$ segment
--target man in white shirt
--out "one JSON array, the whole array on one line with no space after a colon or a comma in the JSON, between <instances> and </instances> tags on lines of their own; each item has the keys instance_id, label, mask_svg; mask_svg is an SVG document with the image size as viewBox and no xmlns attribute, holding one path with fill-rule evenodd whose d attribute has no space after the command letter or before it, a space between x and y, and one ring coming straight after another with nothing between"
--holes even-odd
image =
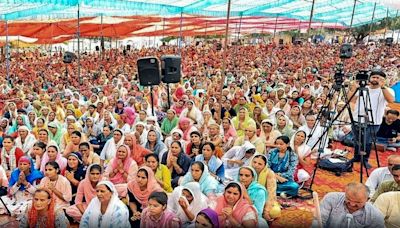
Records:
<instances>
[{"instance_id":1,"label":"man in white shirt","mask_svg":"<svg viewBox=\"0 0 400 228\"><path fill-rule=\"evenodd\" d=\"M320 143L318 141L324 132L324 128L320 126L320 122L318 122L313 132L312 132L314 125L316 122L316 116L314 115L308 114L310 115L306 115L305 120L306 118L306 124L300 127L299 130L301 130L305 132L308 138L307 141L307 145L312 148L313 148L313 152L314 156L311 157L315 158L315 154L319 147ZM324 149L328 147L328 141L327 139L323 148L325 148Z\"/></svg>"},{"instance_id":2,"label":"man in white shirt","mask_svg":"<svg viewBox=\"0 0 400 228\"><path fill-rule=\"evenodd\" d=\"M372 197L380 184L385 181L393 181L392 170L391 170L394 165L400 165L400 155L390 155L388 158L388 166L386 167L381 167L374 170L370 175L366 182L366 186L369 188L370 192L369 196Z\"/></svg>"},{"instance_id":3,"label":"man in white shirt","mask_svg":"<svg viewBox=\"0 0 400 228\"><path fill-rule=\"evenodd\" d=\"M385 86L385 81L386 75L383 71L379 70L372 70L369 80L369 84L367 87L370 97L370 102L367 98L366 93L364 93L363 100L360 101L360 95L361 90L359 90L355 97L357 99L355 107L353 114L355 121L359 121L359 116L366 116L364 105L364 103L367 103L367 108L371 107L372 111L372 116L369 115L369 121L373 120L373 123L368 123L366 131L366 136L360 138L365 138L365 148L364 163L366 168L371 168L371 166L368 162L371 150L372 139L371 135L377 133L382 122L385 110L388 103L394 102L394 92L392 89ZM358 143L356 143L355 148L355 153L352 162L360 162L361 158L359 151L364 147L363 142L361 142L361 147L360 149ZM356 90L360 83L354 83L349 92L351 96ZM359 133L357 128L353 130L355 142L359 139L358 134ZM365 123L366 119L360 117L361 123Z\"/></svg>"}]
</instances>

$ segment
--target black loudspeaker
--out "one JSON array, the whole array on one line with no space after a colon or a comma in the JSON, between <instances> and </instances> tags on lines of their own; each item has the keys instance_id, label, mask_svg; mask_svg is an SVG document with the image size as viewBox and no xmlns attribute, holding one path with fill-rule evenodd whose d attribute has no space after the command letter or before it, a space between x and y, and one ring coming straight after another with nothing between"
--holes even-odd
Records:
<instances>
[{"instance_id":1,"label":"black loudspeaker","mask_svg":"<svg viewBox=\"0 0 400 228\"><path fill-rule=\"evenodd\" d=\"M393 43L394 39L392 37L388 37L387 39L386 37L385 43L387 46L391 46Z\"/></svg>"},{"instance_id":2,"label":"black loudspeaker","mask_svg":"<svg viewBox=\"0 0 400 228\"><path fill-rule=\"evenodd\" d=\"M72 62L76 57L76 55L74 53L70 52L65 52L63 56L63 62L67 64L73 63Z\"/></svg>"},{"instance_id":3,"label":"black loudspeaker","mask_svg":"<svg viewBox=\"0 0 400 228\"><path fill-rule=\"evenodd\" d=\"M352 56L352 45L347 43L343 44L342 45L340 48L340 58L345 59L351 58Z\"/></svg>"},{"instance_id":4,"label":"black loudspeaker","mask_svg":"<svg viewBox=\"0 0 400 228\"><path fill-rule=\"evenodd\" d=\"M161 73L163 77L162 80L165 83L179 83L181 79L181 56L167 55L161 57Z\"/></svg>"},{"instance_id":5,"label":"black loudspeaker","mask_svg":"<svg viewBox=\"0 0 400 228\"><path fill-rule=\"evenodd\" d=\"M283 39L279 39L279 45L283 45L284 43Z\"/></svg>"},{"instance_id":6,"label":"black loudspeaker","mask_svg":"<svg viewBox=\"0 0 400 228\"><path fill-rule=\"evenodd\" d=\"M159 85L161 81L160 71L159 62L157 58L155 57L145 57L137 60L137 62L139 81L140 85L145 86Z\"/></svg>"},{"instance_id":7,"label":"black loudspeaker","mask_svg":"<svg viewBox=\"0 0 400 228\"><path fill-rule=\"evenodd\" d=\"M131 50L131 45L128 44L126 47L126 50L129 51Z\"/></svg>"},{"instance_id":8,"label":"black loudspeaker","mask_svg":"<svg viewBox=\"0 0 400 228\"><path fill-rule=\"evenodd\" d=\"M100 47L98 46L96 46L96 51L100 51Z\"/></svg>"}]
</instances>

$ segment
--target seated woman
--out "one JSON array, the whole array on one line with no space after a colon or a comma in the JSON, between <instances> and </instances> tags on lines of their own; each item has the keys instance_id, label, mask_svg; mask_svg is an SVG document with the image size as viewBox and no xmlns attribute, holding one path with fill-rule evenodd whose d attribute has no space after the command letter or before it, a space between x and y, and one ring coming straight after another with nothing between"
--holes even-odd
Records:
<instances>
[{"instance_id":1,"label":"seated woman","mask_svg":"<svg viewBox=\"0 0 400 228\"><path fill-rule=\"evenodd\" d=\"M223 182L225 177L225 171L223 163L220 159L215 156L215 150L216 148L212 142L205 142L203 145L202 149L202 153L196 156L195 161L199 161L203 162L207 165L209 170L209 174L215 178L218 182Z\"/></svg>"},{"instance_id":2,"label":"seated woman","mask_svg":"<svg viewBox=\"0 0 400 228\"><path fill-rule=\"evenodd\" d=\"M64 175L70 183L72 191L72 197L71 204L73 204L75 200L75 196L76 196L78 186L81 180L83 180L85 176L85 173L83 164L80 153L76 152L73 152L69 154L67 163L67 167L65 172Z\"/></svg>"},{"instance_id":3,"label":"seated woman","mask_svg":"<svg viewBox=\"0 0 400 228\"><path fill-rule=\"evenodd\" d=\"M267 227L267 223L266 222L263 218L263 216L265 204L268 198L268 193L265 188L265 187L258 183L257 180L257 174L255 170L251 167L249 166L244 166L239 169L239 182L246 188L248 196L245 195L245 198L248 198L249 202L250 203L256 208L258 215L258 222L260 227Z\"/></svg>"},{"instance_id":4,"label":"seated woman","mask_svg":"<svg viewBox=\"0 0 400 228\"><path fill-rule=\"evenodd\" d=\"M142 224L140 224L141 213L143 209L147 207L148 203L148 199L150 194L155 191L164 191L157 182L157 180L155 179L153 171L147 166L142 166L137 172L136 176L133 180L128 183L129 208L129 215L131 219L130 222L132 227L137 227L140 225L142 228Z\"/></svg>"},{"instance_id":5,"label":"seated woman","mask_svg":"<svg viewBox=\"0 0 400 228\"><path fill-rule=\"evenodd\" d=\"M32 160L26 156L20 158L18 165L18 168L13 171L10 178L9 183L9 196L12 196L16 201L19 205L19 203L25 206L28 205L30 199L31 201L32 197L36 189L36 184L43 178L43 174L39 171L34 168L34 165ZM10 212L13 214L15 212Z\"/></svg>"},{"instance_id":6,"label":"seated woman","mask_svg":"<svg viewBox=\"0 0 400 228\"><path fill-rule=\"evenodd\" d=\"M54 195L55 205L57 209L65 209L70 206L70 202L72 199L72 191L70 183L65 177L60 174L61 172L58 163L54 161L46 162L45 169L45 176L40 183L40 187L49 190Z\"/></svg>"},{"instance_id":7,"label":"seated woman","mask_svg":"<svg viewBox=\"0 0 400 228\"><path fill-rule=\"evenodd\" d=\"M283 135L290 137L294 134L293 125L292 123L286 115L282 115L284 116L277 116L277 118L275 128L277 130Z\"/></svg>"},{"instance_id":8,"label":"seated woman","mask_svg":"<svg viewBox=\"0 0 400 228\"><path fill-rule=\"evenodd\" d=\"M201 192L200 185L198 182L190 182L186 184L176 187L170 196L168 200L168 209L176 214L181 221L183 225L187 225L193 222L197 214L202 210L208 207L207 203L208 201L207 197Z\"/></svg>"},{"instance_id":9,"label":"seated woman","mask_svg":"<svg viewBox=\"0 0 400 228\"><path fill-rule=\"evenodd\" d=\"M17 168L19 159L23 156L24 156L24 152L19 148L15 146L14 142L14 138L10 136L4 136L1 151L1 164L5 171L6 171L7 177L9 177L11 172L16 168Z\"/></svg>"},{"instance_id":10,"label":"seated woman","mask_svg":"<svg viewBox=\"0 0 400 228\"><path fill-rule=\"evenodd\" d=\"M197 182L200 184L201 192L207 196L215 196L218 190L217 191L218 186L218 182L213 176L209 175L208 168L204 163L199 161L196 161L191 164L191 168L190 172L187 172L185 176L183 178L180 184L180 185L184 185L190 182Z\"/></svg>"},{"instance_id":11,"label":"seated woman","mask_svg":"<svg viewBox=\"0 0 400 228\"><path fill-rule=\"evenodd\" d=\"M34 135L30 133L30 131L28 127L26 126L22 126L18 127L18 136L15 140L15 143L16 147L20 148L24 153L24 154L28 154L33 145L36 141L36 139Z\"/></svg>"},{"instance_id":12,"label":"seated woman","mask_svg":"<svg viewBox=\"0 0 400 228\"><path fill-rule=\"evenodd\" d=\"M257 154L253 157L251 163L251 167L253 167L257 174L257 179L258 183L265 187L268 193L268 198L266 204L264 208L263 216L267 221L271 221L281 215L281 209L276 196L277 182L275 177L275 173L267 166L267 158L265 155Z\"/></svg>"},{"instance_id":13,"label":"seated woman","mask_svg":"<svg viewBox=\"0 0 400 228\"><path fill-rule=\"evenodd\" d=\"M70 224L68 220L65 215L63 210L57 210L55 203L55 198L54 200L55 195L47 189L41 188L35 191L33 195L33 200L32 207L28 209L26 214L21 218L19 225L20 228L43 227L51 227L68 228Z\"/></svg>"},{"instance_id":14,"label":"seated woman","mask_svg":"<svg viewBox=\"0 0 400 228\"><path fill-rule=\"evenodd\" d=\"M128 146L131 152L131 156L134 161L135 159L135 161L139 167L143 165L144 163L144 157L152 152L147 149L146 149L139 144L137 143L136 138L134 134L128 133L127 135L126 133L124 140L124 144Z\"/></svg>"},{"instance_id":15,"label":"seated woman","mask_svg":"<svg viewBox=\"0 0 400 228\"><path fill-rule=\"evenodd\" d=\"M143 211L140 220L141 225L139 226L144 228L151 227L177 228L181 227L181 221L174 213L167 210L167 206L168 200L167 194L163 192L152 192L148 198L148 206Z\"/></svg>"},{"instance_id":16,"label":"seated woman","mask_svg":"<svg viewBox=\"0 0 400 228\"><path fill-rule=\"evenodd\" d=\"M63 152L63 156L66 158L68 158L68 155L72 152L80 151L79 150L79 145L82 141L83 138L81 132L77 131L73 131L71 134L70 140Z\"/></svg>"},{"instance_id":17,"label":"seated woman","mask_svg":"<svg viewBox=\"0 0 400 228\"><path fill-rule=\"evenodd\" d=\"M124 203L118 198L118 193L116 189L112 183L108 181L100 181L96 187L96 197L91 200L89 204L82 217L80 224L80 228L105 227L110 227L123 228L130 227L129 220L129 213L128 209Z\"/></svg>"},{"instance_id":18,"label":"seated woman","mask_svg":"<svg viewBox=\"0 0 400 228\"><path fill-rule=\"evenodd\" d=\"M100 164L100 158L98 154L94 153L93 149L89 143L87 142L81 142L79 145L79 151L82 156L82 160L83 164L85 167L89 166L93 164Z\"/></svg>"},{"instance_id":19,"label":"seated woman","mask_svg":"<svg viewBox=\"0 0 400 228\"><path fill-rule=\"evenodd\" d=\"M277 147L269 152L268 157L268 166L275 172L275 176L277 180L277 194L285 193L290 196L296 196L298 193L299 186L294 180L294 173L298 163L298 158L296 154L292 150L289 145L289 138L286 136L279 136L275 142Z\"/></svg>"},{"instance_id":20,"label":"seated woman","mask_svg":"<svg viewBox=\"0 0 400 228\"><path fill-rule=\"evenodd\" d=\"M169 151L163 155L162 161L161 163L167 166L171 173L172 180L171 183L173 188L177 186L178 186L178 182L181 177L185 175L188 171L190 166L191 160L186 154L184 154L182 147L179 141L175 141L171 143L171 147Z\"/></svg>"},{"instance_id":21,"label":"seated woman","mask_svg":"<svg viewBox=\"0 0 400 228\"><path fill-rule=\"evenodd\" d=\"M96 154L100 155L104 147L108 140L112 139L113 136L112 131L112 127L111 127L107 125L102 128L102 132L98 135L97 134L96 139L92 139L90 142L92 145Z\"/></svg>"},{"instance_id":22,"label":"seated woman","mask_svg":"<svg viewBox=\"0 0 400 228\"><path fill-rule=\"evenodd\" d=\"M245 129L249 126L254 126L255 128L256 124L255 121L251 118L250 118L248 110L244 107L241 107L237 116L233 117L231 121L236 131L238 137L246 135L245 134Z\"/></svg>"},{"instance_id":23,"label":"seated woman","mask_svg":"<svg viewBox=\"0 0 400 228\"><path fill-rule=\"evenodd\" d=\"M122 131L118 129L115 129L113 133L113 137L108 140L104 146L103 150L102 150L100 155L101 163L102 166L107 166L111 160L112 159L116 156L117 150L118 147L124 144L124 139Z\"/></svg>"},{"instance_id":24,"label":"seated woman","mask_svg":"<svg viewBox=\"0 0 400 228\"><path fill-rule=\"evenodd\" d=\"M35 169L40 169L41 163L42 158L43 160L43 156L46 151L46 144L45 144L42 142L38 141L33 145L31 157L34 159Z\"/></svg>"},{"instance_id":25,"label":"seated woman","mask_svg":"<svg viewBox=\"0 0 400 228\"><path fill-rule=\"evenodd\" d=\"M2 196L7 195L8 191L7 186L8 188L9 183L6 173L2 166L0 166L0 196Z\"/></svg>"},{"instance_id":26,"label":"seated woman","mask_svg":"<svg viewBox=\"0 0 400 228\"><path fill-rule=\"evenodd\" d=\"M65 171L67 164L67 159L62 156L57 145L51 145L47 147L46 151L43 156L41 162L40 171L43 173L45 173L45 165L49 162L57 162L60 168L61 173L63 174Z\"/></svg>"},{"instance_id":27,"label":"seated woman","mask_svg":"<svg viewBox=\"0 0 400 228\"><path fill-rule=\"evenodd\" d=\"M57 145L57 144L54 140L50 139L49 132L47 129L40 129L38 133L37 142L42 142L47 145Z\"/></svg>"},{"instance_id":28,"label":"seated woman","mask_svg":"<svg viewBox=\"0 0 400 228\"><path fill-rule=\"evenodd\" d=\"M152 153L151 154L147 154L145 157L145 165L150 168L151 168L154 173L158 184L168 193L173 191L171 184L171 174L166 165L160 164L158 156Z\"/></svg>"},{"instance_id":29,"label":"seated woman","mask_svg":"<svg viewBox=\"0 0 400 228\"><path fill-rule=\"evenodd\" d=\"M216 201L215 211L219 217L219 223L220 227L258 227L257 214L256 209L243 197L246 193L246 189L239 183L235 182L230 182L225 188L223 195L218 197Z\"/></svg>"},{"instance_id":30,"label":"seated woman","mask_svg":"<svg viewBox=\"0 0 400 228\"><path fill-rule=\"evenodd\" d=\"M161 140L161 134L158 132L154 130L149 130L147 134L147 140L143 147L148 150L159 156L159 158L162 158L163 155L168 149L165 145Z\"/></svg>"},{"instance_id":31,"label":"seated woman","mask_svg":"<svg viewBox=\"0 0 400 228\"><path fill-rule=\"evenodd\" d=\"M237 177L239 168L242 166L246 166L250 164L250 160L256 151L254 145L247 141L241 146L235 146L225 153L221 160L223 161L225 169L225 177L226 179L235 180Z\"/></svg>"},{"instance_id":32,"label":"seated woman","mask_svg":"<svg viewBox=\"0 0 400 228\"><path fill-rule=\"evenodd\" d=\"M235 141L234 146L240 146L244 145L245 142L248 141L254 145L258 153L265 153L265 148L266 148L262 139L257 136L256 132L257 130L255 126L251 125L245 128L245 132L243 136L239 136Z\"/></svg>"},{"instance_id":33,"label":"seated woman","mask_svg":"<svg viewBox=\"0 0 400 228\"><path fill-rule=\"evenodd\" d=\"M211 228L219 228L219 222L218 215L215 211L210 208L205 208L207 209L204 209L197 214L196 219L194 226L190 226L190 227L199 228L206 228L204 227Z\"/></svg>"},{"instance_id":34,"label":"seated woman","mask_svg":"<svg viewBox=\"0 0 400 228\"><path fill-rule=\"evenodd\" d=\"M126 197L126 189L127 183L133 179L138 169L136 162L131 158L130 149L125 145L120 145L117 149L116 157L111 160L105 171L104 176L109 179L110 182L112 182L117 190L120 197Z\"/></svg>"},{"instance_id":35,"label":"seated woman","mask_svg":"<svg viewBox=\"0 0 400 228\"><path fill-rule=\"evenodd\" d=\"M272 120L268 119L266 119L261 122L261 129L259 138L263 141L266 148L265 152L266 151L269 151L270 149L275 148L275 144L274 144L277 137L281 136L281 133L277 130L273 128L274 125Z\"/></svg>"},{"instance_id":36,"label":"seated woman","mask_svg":"<svg viewBox=\"0 0 400 228\"><path fill-rule=\"evenodd\" d=\"M290 142L290 146L298 156L298 163L294 177L294 180L298 183L303 183L310 179L310 174L303 168L309 164L310 163L306 160L311 154L311 149L306 143L306 134L304 131L300 130L295 133Z\"/></svg>"},{"instance_id":37,"label":"seated woman","mask_svg":"<svg viewBox=\"0 0 400 228\"><path fill-rule=\"evenodd\" d=\"M200 132L198 131L194 131L190 133L190 142L187 144L186 149L186 154L193 160L197 155L201 154L201 150L203 142L202 141L202 136Z\"/></svg>"},{"instance_id":38,"label":"seated woman","mask_svg":"<svg viewBox=\"0 0 400 228\"><path fill-rule=\"evenodd\" d=\"M98 183L102 180L102 174L103 170L101 166L97 164L91 164L87 170L85 178L79 183L75 199L75 205L71 206L66 209L66 214L73 218L75 222L80 222L81 218L88 206L92 199L96 197L96 187Z\"/></svg>"},{"instance_id":39,"label":"seated woman","mask_svg":"<svg viewBox=\"0 0 400 228\"><path fill-rule=\"evenodd\" d=\"M231 121L228 117L224 117L222 121L223 140L222 146L223 150L224 151L228 151L233 145L237 137L237 134L235 129L231 122Z\"/></svg>"}]
</instances>

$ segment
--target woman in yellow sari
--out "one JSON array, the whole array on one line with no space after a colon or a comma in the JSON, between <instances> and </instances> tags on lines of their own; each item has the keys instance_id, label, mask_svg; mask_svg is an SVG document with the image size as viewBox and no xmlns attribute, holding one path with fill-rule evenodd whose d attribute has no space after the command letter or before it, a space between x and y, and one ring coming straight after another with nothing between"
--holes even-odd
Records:
<instances>
[{"instance_id":1,"label":"woman in yellow sari","mask_svg":"<svg viewBox=\"0 0 400 228\"><path fill-rule=\"evenodd\" d=\"M73 123L71 123L67 125L67 130L63 135L61 139L60 147L60 151L64 151L67 145L71 142L71 138L72 132L77 131L79 129L77 125Z\"/></svg>"},{"instance_id":2,"label":"woman in yellow sari","mask_svg":"<svg viewBox=\"0 0 400 228\"><path fill-rule=\"evenodd\" d=\"M245 132L245 130L248 126L252 126L256 127L256 124L254 120L250 118L248 110L245 108L243 107L239 109L239 112L237 116L232 119L232 123L236 131L238 137L239 136L244 136Z\"/></svg>"}]
</instances>

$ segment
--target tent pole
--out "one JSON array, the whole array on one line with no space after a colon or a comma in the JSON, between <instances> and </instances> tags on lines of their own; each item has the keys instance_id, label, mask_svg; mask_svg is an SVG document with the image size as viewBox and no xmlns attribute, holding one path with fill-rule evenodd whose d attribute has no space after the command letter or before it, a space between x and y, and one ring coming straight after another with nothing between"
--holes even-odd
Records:
<instances>
[{"instance_id":1,"label":"tent pole","mask_svg":"<svg viewBox=\"0 0 400 228\"><path fill-rule=\"evenodd\" d=\"M101 34L100 43L100 49L101 57L103 60L104 52L104 43L103 28L103 14L101 14L101 23L100 36Z\"/></svg>"},{"instance_id":2,"label":"tent pole","mask_svg":"<svg viewBox=\"0 0 400 228\"><path fill-rule=\"evenodd\" d=\"M5 21L6 31L6 55L5 53L6 59L6 76L8 83L10 80L10 56L11 58L9 47L9 42L8 25L8 20Z\"/></svg>"},{"instance_id":3,"label":"tent pole","mask_svg":"<svg viewBox=\"0 0 400 228\"><path fill-rule=\"evenodd\" d=\"M373 11L370 25L370 29L368 37L368 42L370 41L371 37L373 22L375 14L376 7L377 3L375 2Z\"/></svg>"},{"instance_id":4,"label":"tent pole","mask_svg":"<svg viewBox=\"0 0 400 228\"><path fill-rule=\"evenodd\" d=\"M179 37L178 50L178 54L181 55L182 38L182 32L183 16L183 11L181 11L180 20L180 28Z\"/></svg>"},{"instance_id":5,"label":"tent pole","mask_svg":"<svg viewBox=\"0 0 400 228\"><path fill-rule=\"evenodd\" d=\"M240 37L241 28L242 22L242 14L240 14L239 26L238 31L237 37L237 41L239 41Z\"/></svg>"},{"instance_id":6,"label":"tent pole","mask_svg":"<svg viewBox=\"0 0 400 228\"><path fill-rule=\"evenodd\" d=\"M228 42L229 28L229 24L231 8L231 0L228 0L227 13L226 21L225 36L225 40L223 52L222 72L221 77L222 75L219 94L220 95L219 100L219 102L221 105L222 91L224 87L226 75L226 69L228 53ZM218 121L218 123L221 116L221 113L222 109L220 109L220 113L217 119Z\"/></svg>"},{"instance_id":7,"label":"tent pole","mask_svg":"<svg viewBox=\"0 0 400 228\"><path fill-rule=\"evenodd\" d=\"M387 8L386 22L385 24L384 37L383 35L384 40L386 37L387 27L389 23L388 22L389 12L389 8Z\"/></svg>"},{"instance_id":8,"label":"tent pole","mask_svg":"<svg viewBox=\"0 0 400 228\"><path fill-rule=\"evenodd\" d=\"M394 36L395 30L393 28L392 35L392 39ZM398 16L398 13L399 9L398 11L397 9L395 18L399 17Z\"/></svg>"},{"instance_id":9,"label":"tent pole","mask_svg":"<svg viewBox=\"0 0 400 228\"><path fill-rule=\"evenodd\" d=\"M165 18L163 18L163 26L162 30L163 28L162 37L165 38Z\"/></svg>"},{"instance_id":10,"label":"tent pole","mask_svg":"<svg viewBox=\"0 0 400 228\"><path fill-rule=\"evenodd\" d=\"M275 42L275 37L277 28L278 14L277 14L274 28L273 38L273 42Z\"/></svg>"},{"instance_id":11,"label":"tent pole","mask_svg":"<svg viewBox=\"0 0 400 228\"><path fill-rule=\"evenodd\" d=\"M313 17L314 11L315 0L313 0L312 3L312 5L310 15L308 30L308 33L307 35L308 37L311 29L311 25Z\"/></svg>"},{"instance_id":12,"label":"tent pole","mask_svg":"<svg viewBox=\"0 0 400 228\"><path fill-rule=\"evenodd\" d=\"M80 5L78 2L78 6L77 15L78 19L77 24L78 22L77 33L78 49L77 48L78 54L78 73L77 75L80 85L82 82L80 75L81 68L80 61Z\"/></svg>"},{"instance_id":13,"label":"tent pole","mask_svg":"<svg viewBox=\"0 0 400 228\"><path fill-rule=\"evenodd\" d=\"M351 30L353 23L354 16L355 12L356 4L357 4L357 0L354 0L354 5L353 6L351 19L350 24L350 28L349 26L350 30Z\"/></svg>"}]
</instances>

